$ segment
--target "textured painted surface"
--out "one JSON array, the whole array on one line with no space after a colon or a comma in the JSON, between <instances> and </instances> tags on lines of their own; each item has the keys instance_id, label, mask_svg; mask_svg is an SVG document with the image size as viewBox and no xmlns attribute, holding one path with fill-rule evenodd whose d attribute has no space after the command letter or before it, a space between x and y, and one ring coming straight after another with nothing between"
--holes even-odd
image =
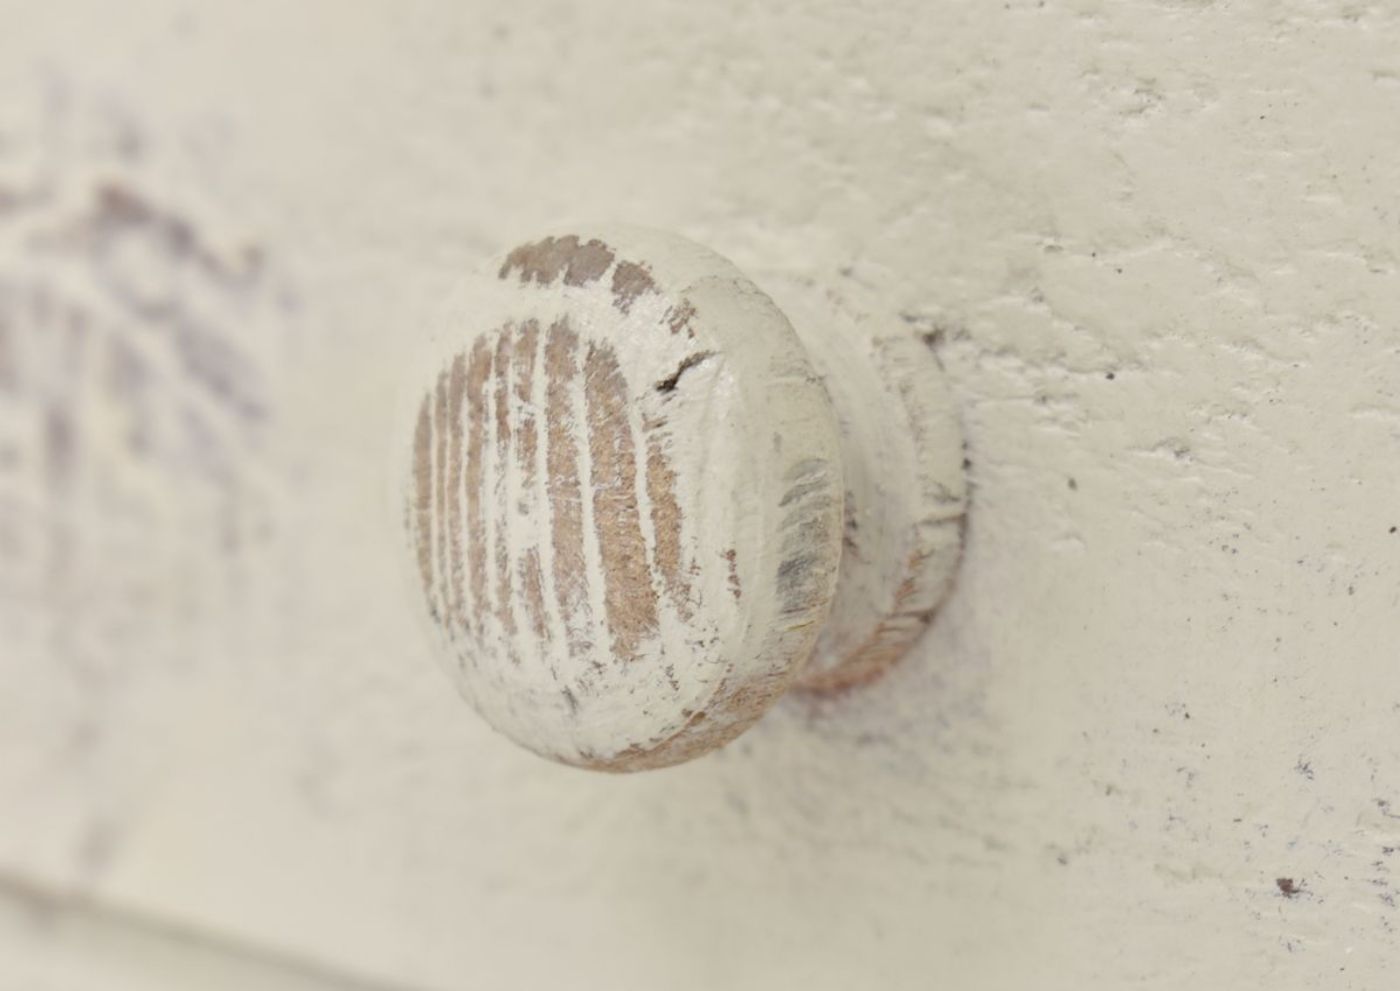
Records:
<instances>
[{"instance_id":1,"label":"textured painted surface","mask_svg":"<svg viewBox=\"0 0 1400 991\"><path fill-rule=\"evenodd\" d=\"M623 4L193 4L6 4L1 50L6 163L28 145L9 114L32 111L37 77L59 70L77 93L129 107L149 136L212 135L219 149L194 186L222 203L205 233L246 232L294 270L304 303L305 353L257 362L276 375L278 477L298 498L271 500L286 554L227 597L207 568L163 576L146 607L199 620L138 626L145 643L106 646L104 691L75 679L46 644L5 630L0 858L9 870L354 970L424 987L708 987L1387 988L1397 967L1394 853L1400 846L1400 669L1394 664L1400 584L1400 308L1395 291L1400 219L1400 15L1388 6L1295 0L1222 3L987 3ZM617 217L690 234L754 272L773 265L870 288L936 348L963 411L973 504L953 594L913 657L864 690L823 702L788 699L731 748L665 774L613 780L547 766L463 717L394 597L394 540L378 536L400 328L428 313L469 261L569 216ZM150 659L188 629L206 632L177 676ZM83 748L84 712L117 727ZM57 623L41 595L19 622Z\"/></svg>"}]
</instances>

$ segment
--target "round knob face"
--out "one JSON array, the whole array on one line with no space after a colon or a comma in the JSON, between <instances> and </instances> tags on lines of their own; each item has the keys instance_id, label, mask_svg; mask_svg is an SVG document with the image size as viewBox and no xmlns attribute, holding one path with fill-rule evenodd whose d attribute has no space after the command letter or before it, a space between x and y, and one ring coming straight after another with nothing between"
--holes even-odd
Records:
<instances>
[{"instance_id":1,"label":"round knob face","mask_svg":"<svg viewBox=\"0 0 1400 991\"><path fill-rule=\"evenodd\" d=\"M466 697L494 727L539 754L576 765L625 771L676 763L728 742L780 697L809 654L831 603L841 549L843 489L838 430L829 398L786 319L765 295L722 257L674 235L625 228L562 234L519 246L463 289L433 328L411 390L401 502L412 571L444 658Z\"/></svg>"}]
</instances>

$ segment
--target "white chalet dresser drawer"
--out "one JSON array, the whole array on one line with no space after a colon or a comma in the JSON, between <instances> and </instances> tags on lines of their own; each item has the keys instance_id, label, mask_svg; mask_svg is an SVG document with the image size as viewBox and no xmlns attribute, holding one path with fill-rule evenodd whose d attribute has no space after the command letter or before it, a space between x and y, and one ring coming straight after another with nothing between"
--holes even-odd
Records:
<instances>
[{"instance_id":1,"label":"white chalet dresser drawer","mask_svg":"<svg viewBox=\"0 0 1400 991\"><path fill-rule=\"evenodd\" d=\"M0 3L0 956L0 989L556 989L1384 989L1394 986L1400 948L1400 7L1315 0L644 2L220 2ZM789 693L737 741L677 767L610 776L542 761L489 729L441 673L405 571L391 475L410 354L468 272L528 238L598 220L665 230L711 247L764 287L790 278L873 301L937 370L907 388L912 403L946 388L962 435L966 504L958 569L924 636L881 677L837 693ZM572 739L574 763L608 763Z\"/></svg>"}]
</instances>

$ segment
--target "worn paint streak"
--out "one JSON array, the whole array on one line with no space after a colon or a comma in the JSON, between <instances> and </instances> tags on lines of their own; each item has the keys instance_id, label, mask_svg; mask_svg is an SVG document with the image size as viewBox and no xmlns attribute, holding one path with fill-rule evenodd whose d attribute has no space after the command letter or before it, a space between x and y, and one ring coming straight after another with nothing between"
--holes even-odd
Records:
<instances>
[{"instance_id":1,"label":"worn paint streak","mask_svg":"<svg viewBox=\"0 0 1400 991\"><path fill-rule=\"evenodd\" d=\"M596 280L602 276L613 263L614 253L599 240L592 240L580 245L576 237L565 240L573 241L564 278L566 285L580 286Z\"/></svg>"},{"instance_id":2,"label":"worn paint streak","mask_svg":"<svg viewBox=\"0 0 1400 991\"><path fill-rule=\"evenodd\" d=\"M787 616L809 615L830 592L824 549L831 539L831 466L824 462L808 461L794 465L787 478L788 487L779 505L786 510L780 526L780 562L775 576L776 588L783 614Z\"/></svg>"},{"instance_id":3,"label":"worn paint streak","mask_svg":"<svg viewBox=\"0 0 1400 991\"><path fill-rule=\"evenodd\" d=\"M535 282L543 285L556 281L567 263L569 239L547 238L541 241L519 246L510 253L499 272L499 277L504 280L515 274L521 282ZM573 243L578 243L575 237Z\"/></svg>"},{"instance_id":4,"label":"worn paint streak","mask_svg":"<svg viewBox=\"0 0 1400 991\"><path fill-rule=\"evenodd\" d=\"M636 300L642 295L655 290L655 283L652 276L646 266L628 261L623 261L618 263L612 279L611 287L614 299L614 305L624 314L628 314Z\"/></svg>"},{"instance_id":5,"label":"worn paint streak","mask_svg":"<svg viewBox=\"0 0 1400 991\"><path fill-rule=\"evenodd\" d=\"M738 573L737 558L737 552L736 548L730 548L723 554L728 566L728 582L731 593L736 601L740 600L742 596L742 587Z\"/></svg>"},{"instance_id":6,"label":"worn paint streak","mask_svg":"<svg viewBox=\"0 0 1400 991\"><path fill-rule=\"evenodd\" d=\"M587 352L585 376L588 410L595 525L602 561L607 619L616 655L623 660L636 660L641 643L658 632L657 595L651 583L637 497L635 443L628 415L628 390L614 350L606 344L592 344Z\"/></svg>"},{"instance_id":7,"label":"worn paint streak","mask_svg":"<svg viewBox=\"0 0 1400 991\"><path fill-rule=\"evenodd\" d=\"M432 460L432 408L431 395L427 395L421 400L414 433L413 486L414 537L420 576L424 591L435 618L441 615L433 577L432 553L433 471Z\"/></svg>"},{"instance_id":8,"label":"worn paint streak","mask_svg":"<svg viewBox=\"0 0 1400 991\"><path fill-rule=\"evenodd\" d=\"M665 320L667 326L672 334L678 335L683 334L690 339L694 337L692 321L696 314L696 308L690 300L684 299L668 311Z\"/></svg>"},{"instance_id":9,"label":"worn paint streak","mask_svg":"<svg viewBox=\"0 0 1400 991\"><path fill-rule=\"evenodd\" d=\"M462 408L466 383L466 368L464 355L458 355L452 363L448 379L449 462L446 489L449 501L437 511L446 516L441 525L447 530L449 546L448 570L444 578L450 584L448 617L450 622L465 622L461 535L462 529L460 492L463 478Z\"/></svg>"},{"instance_id":10,"label":"worn paint streak","mask_svg":"<svg viewBox=\"0 0 1400 991\"><path fill-rule=\"evenodd\" d=\"M447 499L448 450L449 438L447 428L447 374L445 370L439 374L433 396L433 435L435 439L434 472L434 547L435 569L440 587L444 576L449 573L447 533L441 515ZM448 615L447 620L450 631L454 617Z\"/></svg>"},{"instance_id":11,"label":"worn paint streak","mask_svg":"<svg viewBox=\"0 0 1400 991\"><path fill-rule=\"evenodd\" d=\"M501 472L505 472L511 460L511 370L513 346L513 338L510 330L503 330L497 340L494 359L494 371L496 379L493 389L497 450Z\"/></svg>"},{"instance_id":12,"label":"worn paint streak","mask_svg":"<svg viewBox=\"0 0 1400 991\"><path fill-rule=\"evenodd\" d=\"M537 637L543 640L548 639L549 633L545 608L543 575L538 547L529 547L522 556L520 566L521 570L522 598L531 629Z\"/></svg>"},{"instance_id":13,"label":"worn paint streak","mask_svg":"<svg viewBox=\"0 0 1400 991\"><path fill-rule=\"evenodd\" d=\"M614 257L612 250L602 242L595 239L582 244L575 234L563 237L551 237L518 247L511 252L497 274L504 280L515 274L520 281L548 285L562 278L566 285L581 286L598 279L611 267Z\"/></svg>"},{"instance_id":14,"label":"worn paint streak","mask_svg":"<svg viewBox=\"0 0 1400 991\"><path fill-rule=\"evenodd\" d=\"M690 599L691 590L682 559L682 515L676 492L677 478L664 450L666 439L659 424L647 430L646 486L651 506L651 519L654 535L654 563L674 607L683 619L689 619L692 614Z\"/></svg>"},{"instance_id":15,"label":"worn paint streak","mask_svg":"<svg viewBox=\"0 0 1400 991\"><path fill-rule=\"evenodd\" d=\"M467 563L472 601L471 612L477 621L483 620L489 611L487 583L487 537L484 519L483 500L485 496L485 439L487 411L485 386L491 374L492 354L485 340L479 340L472 350L467 379L467 449L465 486L466 506Z\"/></svg>"},{"instance_id":16,"label":"worn paint streak","mask_svg":"<svg viewBox=\"0 0 1400 991\"><path fill-rule=\"evenodd\" d=\"M508 483L512 459L511 402L511 369L513 338L512 333L507 327L498 336L494 359L494 390L497 456L495 461L498 477L494 479L495 490L488 494L503 510L508 499ZM507 635L512 636L517 631L512 602L512 570L511 551L507 531L508 512L496 512L496 614Z\"/></svg>"},{"instance_id":17,"label":"worn paint streak","mask_svg":"<svg viewBox=\"0 0 1400 991\"><path fill-rule=\"evenodd\" d=\"M516 451L523 491L533 493L537 471L536 466L538 435L538 428L533 401L534 380L539 333L539 323L533 319L525 322L521 328L516 354L515 369L515 394L519 411L518 436ZM524 503L524 511L528 513L532 507L527 499Z\"/></svg>"},{"instance_id":18,"label":"worn paint streak","mask_svg":"<svg viewBox=\"0 0 1400 991\"><path fill-rule=\"evenodd\" d=\"M572 403L572 391L578 375L578 336L564 318L550 326L546 339L545 366L547 381L547 442L546 453L549 501L552 512L553 577L559 608L567 631L570 650L577 653L587 648L587 576L584 552L582 496Z\"/></svg>"},{"instance_id":19,"label":"worn paint streak","mask_svg":"<svg viewBox=\"0 0 1400 991\"><path fill-rule=\"evenodd\" d=\"M617 258L615 251L601 240L582 241L577 235L547 238L519 246L509 253L497 273L502 281L514 277L523 284L534 284L545 287L558 282L575 287L583 287L599 280L611 269L610 289L615 307L624 314L630 313L635 302L644 295L658 293L658 287L648 266L642 263ZM664 322L672 334L694 337L691 322L697 312L690 300L681 300L667 310Z\"/></svg>"}]
</instances>

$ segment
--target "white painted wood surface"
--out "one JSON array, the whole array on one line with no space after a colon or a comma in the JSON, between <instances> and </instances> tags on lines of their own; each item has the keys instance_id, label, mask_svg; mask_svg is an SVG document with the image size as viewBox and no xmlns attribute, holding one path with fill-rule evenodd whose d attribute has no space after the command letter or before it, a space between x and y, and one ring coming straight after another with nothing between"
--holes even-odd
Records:
<instances>
[{"instance_id":1,"label":"white painted wood surface","mask_svg":"<svg viewBox=\"0 0 1400 991\"><path fill-rule=\"evenodd\" d=\"M25 352L46 377L0 388L5 454L0 570L0 866L30 882L379 980L423 988L853 988L1386 988L1395 970L1400 570L1398 253L1400 12L1325 2L687 4L189 4L131 3L5 4L0 47L0 245L7 284L44 282L90 318L92 341L135 341L150 372L153 443L140 457L124 446L131 400L83 388L58 351ZM867 688L828 701L786 700L732 747L663 774L611 779L538 762L463 714L396 598L397 550L383 493L405 327L421 326L461 273L513 237L576 216L608 216L689 234L755 274L770 269L867 290L930 338L963 415L971 493L965 554L949 599L910 659ZM156 287L199 316L129 315ZM221 359L203 366L171 326L197 327ZM63 191L15 208L39 170ZM225 288L251 257L267 281ZM42 465L80 451L60 484Z\"/></svg>"},{"instance_id":2,"label":"white painted wood surface","mask_svg":"<svg viewBox=\"0 0 1400 991\"><path fill-rule=\"evenodd\" d=\"M799 691L836 692L860 686L882 675L918 641L948 591L960 558L967 499L962 418L927 336L866 289L843 280L839 289L816 284L813 279L779 271L762 275L764 286L788 317L833 403L839 424L844 490L842 551L832 609L796 682Z\"/></svg>"},{"instance_id":3,"label":"white painted wood surface","mask_svg":"<svg viewBox=\"0 0 1400 991\"><path fill-rule=\"evenodd\" d=\"M885 670L923 630L955 567L965 501L957 414L929 348L894 316L851 315L837 297L785 282L799 303L802 336L764 292L732 264L696 243L665 231L588 225L529 241L490 263L446 303L406 372L406 400L391 475L415 610L426 617L445 669L489 724L536 753L570 765L616 771L663 767L699 756L736 738L792 687L847 688Z\"/></svg>"},{"instance_id":4,"label":"white painted wood surface","mask_svg":"<svg viewBox=\"0 0 1400 991\"><path fill-rule=\"evenodd\" d=\"M844 475L833 406L785 317L740 271L702 246L662 232L581 227L522 244L470 281L434 327L421 373L411 365L408 407L392 469L400 490L395 524L401 525L419 611L428 615L446 667L467 698L494 727L540 755L585 767L625 771L674 764L732 740L781 696L803 665L830 610L842 545Z\"/></svg>"}]
</instances>

